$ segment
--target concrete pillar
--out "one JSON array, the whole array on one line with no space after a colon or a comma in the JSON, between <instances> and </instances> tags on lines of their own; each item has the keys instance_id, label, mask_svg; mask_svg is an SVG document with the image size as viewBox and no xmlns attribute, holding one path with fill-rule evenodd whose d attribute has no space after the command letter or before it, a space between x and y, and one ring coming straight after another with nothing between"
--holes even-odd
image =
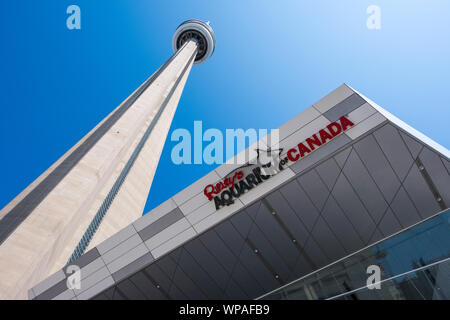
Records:
<instances>
[{"instance_id":1,"label":"concrete pillar","mask_svg":"<svg viewBox=\"0 0 450 320\"><path fill-rule=\"evenodd\" d=\"M127 99L54 164L13 200L0 213L0 299L26 299L28 289L66 265L70 259L76 259L81 253L103 241L141 216L173 116L192 65L199 60L199 54L205 44L195 37L185 35L183 41L176 40L175 54ZM202 26L203 22L189 22ZM185 27L186 23L180 26L177 32Z\"/></svg>"}]
</instances>

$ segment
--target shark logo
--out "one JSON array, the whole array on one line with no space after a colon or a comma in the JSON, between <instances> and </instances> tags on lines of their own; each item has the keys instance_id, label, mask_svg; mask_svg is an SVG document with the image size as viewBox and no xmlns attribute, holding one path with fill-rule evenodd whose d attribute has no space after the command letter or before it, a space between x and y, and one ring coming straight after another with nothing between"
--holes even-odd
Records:
<instances>
[{"instance_id":1,"label":"shark logo","mask_svg":"<svg viewBox=\"0 0 450 320\"><path fill-rule=\"evenodd\" d=\"M287 157L281 158L281 155L283 151L283 148L277 149L273 149L269 148L266 150L256 149L257 155L256 161L257 161L256 165L260 166L262 172L266 175L272 176L280 172L284 169L284 165L289 161Z\"/></svg>"},{"instance_id":2,"label":"shark logo","mask_svg":"<svg viewBox=\"0 0 450 320\"><path fill-rule=\"evenodd\" d=\"M254 168L259 167L261 168L261 174L265 176L272 176L278 173L283 170L284 165L289 161L287 157L281 158L283 150L282 148L278 149L274 149L268 148L267 150L255 149L257 156L240 167L233 170L225 177L233 176L236 172L242 171L244 176L246 176L251 173Z\"/></svg>"}]
</instances>

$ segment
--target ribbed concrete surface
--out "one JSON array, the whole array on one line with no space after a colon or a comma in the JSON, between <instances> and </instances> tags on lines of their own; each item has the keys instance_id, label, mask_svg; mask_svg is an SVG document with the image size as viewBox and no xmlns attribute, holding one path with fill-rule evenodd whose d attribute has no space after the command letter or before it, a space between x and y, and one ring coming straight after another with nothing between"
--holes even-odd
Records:
<instances>
[{"instance_id":1,"label":"ribbed concrete surface","mask_svg":"<svg viewBox=\"0 0 450 320\"><path fill-rule=\"evenodd\" d=\"M154 126L152 130L107 213L102 224L92 240L94 246L141 216L154 174L179 98L192 65L197 48L195 42L189 42L181 49L140 88L74 147L1 211L5 216L0 221L0 299L25 299L30 288L64 266L88 227L106 196L110 191L149 126ZM159 120L155 123L154 119L158 114Z\"/></svg>"}]
</instances>

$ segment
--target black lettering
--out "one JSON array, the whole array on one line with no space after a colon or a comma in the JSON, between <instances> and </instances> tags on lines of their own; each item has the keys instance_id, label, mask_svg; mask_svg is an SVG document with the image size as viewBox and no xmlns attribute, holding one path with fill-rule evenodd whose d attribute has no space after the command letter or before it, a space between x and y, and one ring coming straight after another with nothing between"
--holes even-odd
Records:
<instances>
[{"instance_id":1,"label":"black lettering","mask_svg":"<svg viewBox=\"0 0 450 320\"><path fill-rule=\"evenodd\" d=\"M230 191L228 190L224 190L221 195L221 198L224 203L228 206L234 203L233 197ZM225 197L226 196L228 197Z\"/></svg>"},{"instance_id":2,"label":"black lettering","mask_svg":"<svg viewBox=\"0 0 450 320\"><path fill-rule=\"evenodd\" d=\"M269 179L270 176L266 175L262 175L261 173L261 169L262 168L258 167L252 170L259 183L264 182L261 180L265 180Z\"/></svg>"},{"instance_id":3,"label":"black lettering","mask_svg":"<svg viewBox=\"0 0 450 320\"><path fill-rule=\"evenodd\" d=\"M250 173L246 178L246 180L249 186L252 187L258 185L258 182L254 174Z\"/></svg>"},{"instance_id":4,"label":"black lettering","mask_svg":"<svg viewBox=\"0 0 450 320\"><path fill-rule=\"evenodd\" d=\"M240 196L241 192L237 184L234 184L234 186L229 188L230 189L228 189L233 197L238 198Z\"/></svg>"},{"instance_id":5,"label":"black lettering","mask_svg":"<svg viewBox=\"0 0 450 320\"><path fill-rule=\"evenodd\" d=\"M242 195L245 191L246 190L250 190L254 187L250 187L244 180L241 180L239 183L240 192Z\"/></svg>"},{"instance_id":6,"label":"black lettering","mask_svg":"<svg viewBox=\"0 0 450 320\"><path fill-rule=\"evenodd\" d=\"M225 206L225 202L220 198L218 197L220 196L216 196L214 197L214 201L216 209L217 210L219 210L221 206Z\"/></svg>"}]
</instances>

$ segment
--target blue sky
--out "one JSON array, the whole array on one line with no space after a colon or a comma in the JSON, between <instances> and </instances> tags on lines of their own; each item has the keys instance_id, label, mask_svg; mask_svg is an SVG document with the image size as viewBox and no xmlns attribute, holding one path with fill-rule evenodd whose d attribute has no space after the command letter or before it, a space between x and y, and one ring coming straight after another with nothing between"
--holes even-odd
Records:
<instances>
[{"instance_id":1,"label":"blue sky","mask_svg":"<svg viewBox=\"0 0 450 320\"><path fill-rule=\"evenodd\" d=\"M52 164L119 104L172 54L171 38L176 27L184 20L194 18L211 21L217 40L216 52L208 62L193 68L182 96L169 134L178 127L192 131L194 120L203 120L203 129L250 128L276 128L341 84L345 82L423 133L448 148L450 144L448 129L450 110L450 18L450 2L446 0L357 0L278 1L244 0L213 1L85 0L12 0L0 2L1 20L0 83L1 105L0 129L1 157L0 209L4 206ZM214 169L216 165L174 165L169 156L175 143L168 140L165 145L146 207L146 212ZM66 29L66 9L71 3L81 7L82 30ZM369 30L366 26L368 5L378 5L381 9L381 30Z\"/></svg>"}]
</instances>

